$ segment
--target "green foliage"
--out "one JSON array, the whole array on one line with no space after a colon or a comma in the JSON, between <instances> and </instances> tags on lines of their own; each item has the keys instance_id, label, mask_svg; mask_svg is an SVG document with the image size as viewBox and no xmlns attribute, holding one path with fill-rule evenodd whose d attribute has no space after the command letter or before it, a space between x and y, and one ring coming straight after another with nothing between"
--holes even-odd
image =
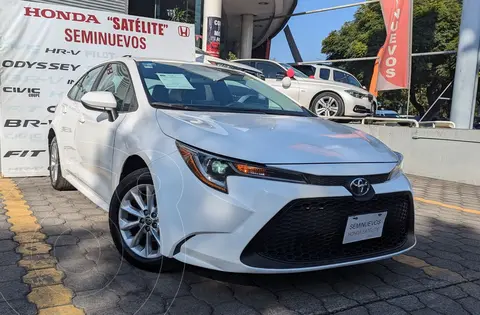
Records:
<instances>
[{"instance_id":1,"label":"green foliage","mask_svg":"<svg viewBox=\"0 0 480 315\"><path fill-rule=\"evenodd\" d=\"M190 16L187 11L178 7L177 7L173 9L171 18L170 18L172 21L186 23L194 23L193 17Z\"/></svg>"},{"instance_id":2,"label":"green foliage","mask_svg":"<svg viewBox=\"0 0 480 315\"><path fill-rule=\"evenodd\" d=\"M227 58L228 61L229 59L229 61L238 59L237 57L233 52L229 51Z\"/></svg>"},{"instance_id":3,"label":"green foliage","mask_svg":"<svg viewBox=\"0 0 480 315\"><path fill-rule=\"evenodd\" d=\"M412 52L424 52L450 50L456 50L458 45L458 39L461 14L461 0L414 0L414 16ZM358 58L377 55L379 49L384 43L386 35L385 27L380 6L379 4L361 5L354 16L354 21L346 22L339 30L331 32L323 41L322 53L326 54L328 59ZM447 85L452 81L454 76L456 55L440 55L439 56L419 57L413 57L411 102L419 114L424 112L435 100ZM357 76L364 85L369 86L373 70L374 62L369 61L335 64ZM407 91L389 91L379 93L379 98L384 105L397 110L401 107L406 107Z\"/></svg>"}]
</instances>

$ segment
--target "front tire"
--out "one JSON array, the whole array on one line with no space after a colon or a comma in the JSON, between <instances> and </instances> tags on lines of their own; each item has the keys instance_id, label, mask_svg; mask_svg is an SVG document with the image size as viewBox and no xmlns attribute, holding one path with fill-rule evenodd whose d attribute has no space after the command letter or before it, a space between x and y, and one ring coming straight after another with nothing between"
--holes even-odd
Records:
<instances>
[{"instance_id":1,"label":"front tire","mask_svg":"<svg viewBox=\"0 0 480 315\"><path fill-rule=\"evenodd\" d=\"M109 224L110 230L115 246L122 256L131 264L141 269L157 272L163 271L165 272L176 271L180 269L181 265L178 261L165 257L160 254L161 236L159 225L160 217L157 206L154 186L152 178L148 168L142 168L131 173L121 180L111 200L109 212Z\"/></svg>"},{"instance_id":2,"label":"front tire","mask_svg":"<svg viewBox=\"0 0 480 315\"><path fill-rule=\"evenodd\" d=\"M54 189L59 191L74 190L74 188L63 176L62 172L57 140L55 136L51 141L50 146L49 168L51 184Z\"/></svg>"},{"instance_id":3,"label":"front tire","mask_svg":"<svg viewBox=\"0 0 480 315\"><path fill-rule=\"evenodd\" d=\"M310 108L317 116L322 117L336 117L344 115L344 103L341 97L335 93L329 92L322 92L315 97L312 102Z\"/></svg>"}]
</instances>

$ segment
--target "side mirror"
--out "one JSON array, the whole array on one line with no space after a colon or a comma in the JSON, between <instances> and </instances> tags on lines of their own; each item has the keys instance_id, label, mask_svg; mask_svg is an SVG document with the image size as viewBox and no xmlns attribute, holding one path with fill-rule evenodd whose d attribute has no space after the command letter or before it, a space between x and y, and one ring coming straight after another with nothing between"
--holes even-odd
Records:
<instances>
[{"instance_id":1,"label":"side mirror","mask_svg":"<svg viewBox=\"0 0 480 315\"><path fill-rule=\"evenodd\" d=\"M92 110L97 111L107 112L108 114L109 121L113 121L118 118L118 114L116 109L117 107L117 102L114 95L110 92L100 91L92 91L94 92L89 92L84 95L81 99L82 104L88 109Z\"/></svg>"},{"instance_id":2,"label":"side mirror","mask_svg":"<svg viewBox=\"0 0 480 315\"><path fill-rule=\"evenodd\" d=\"M285 89L287 89L291 87L292 83L292 81L290 77L287 76L282 79L282 87Z\"/></svg>"}]
</instances>

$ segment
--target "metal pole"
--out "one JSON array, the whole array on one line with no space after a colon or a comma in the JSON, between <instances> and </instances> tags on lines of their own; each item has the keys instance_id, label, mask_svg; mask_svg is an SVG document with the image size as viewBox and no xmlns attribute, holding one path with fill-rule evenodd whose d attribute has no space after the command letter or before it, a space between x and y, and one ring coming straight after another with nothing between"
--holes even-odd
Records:
<instances>
[{"instance_id":1,"label":"metal pole","mask_svg":"<svg viewBox=\"0 0 480 315\"><path fill-rule=\"evenodd\" d=\"M473 123L477 91L479 62L478 57L480 46L480 20L477 13L480 12L480 0L463 0L463 5L459 39L458 51L453 94L452 98L451 119L455 124L457 128L470 129L473 127Z\"/></svg>"},{"instance_id":2,"label":"metal pole","mask_svg":"<svg viewBox=\"0 0 480 315\"><path fill-rule=\"evenodd\" d=\"M409 87L408 90L407 102L407 106L406 113L408 119L409 111L410 100L411 98L410 93L411 91L411 87Z\"/></svg>"},{"instance_id":3,"label":"metal pole","mask_svg":"<svg viewBox=\"0 0 480 315\"><path fill-rule=\"evenodd\" d=\"M379 57L375 57L371 56L373 57L350 58L346 59L324 60L302 62L302 64L309 64L328 63L332 63L349 62L364 61L375 60ZM432 52L414 53L413 52L412 57L430 56L438 55L442 55L455 54L458 52L456 51L441 51L437 52Z\"/></svg>"},{"instance_id":4,"label":"metal pole","mask_svg":"<svg viewBox=\"0 0 480 315\"><path fill-rule=\"evenodd\" d=\"M366 0L366 1L350 4L343 5L332 7L308 11L295 13L288 15L283 15L265 18L263 18L255 20L255 22L266 21L268 21L273 18L274 19L284 18L288 17L299 16L303 15L319 13L324 12L341 9L368 4L378 3L381 0Z\"/></svg>"},{"instance_id":5,"label":"metal pole","mask_svg":"<svg viewBox=\"0 0 480 315\"><path fill-rule=\"evenodd\" d=\"M293 57L295 62L297 63L302 61L303 60L296 44L294 38L292 34L289 26L288 25L284 28L284 32L289 46Z\"/></svg>"},{"instance_id":6,"label":"metal pole","mask_svg":"<svg viewBox=\"0 0 480 315\"><path fill-rule=\"evenodd\" d=\"M411 90L412 64L412 56L413 36L413 0L409 0L410 13L409 34L409 61L408 59L409 65L409 70L408 85L407 106L407 117L408 119L411 94Z\"/></svg>"}]
</instances>

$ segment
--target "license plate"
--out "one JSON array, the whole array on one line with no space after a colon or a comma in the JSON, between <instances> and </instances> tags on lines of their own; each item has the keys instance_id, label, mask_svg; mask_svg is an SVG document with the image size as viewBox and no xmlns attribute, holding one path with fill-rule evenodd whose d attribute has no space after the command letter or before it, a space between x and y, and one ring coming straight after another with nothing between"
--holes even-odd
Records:
<instances>
[{"instance_id":1,"label":"license plate","mask_svg":"<svg viewBox=\"0 0 480 315\"><path fill-rule=\"evenodd\" d=\"M387 214L387 212L382 212L378 213L374 213L354 216L350 216L348 219L347 224L344 235L343 244L346 244L360 241L370 239L377 238L382 236L383 228Z\"/></svg>"}]
</instances>

